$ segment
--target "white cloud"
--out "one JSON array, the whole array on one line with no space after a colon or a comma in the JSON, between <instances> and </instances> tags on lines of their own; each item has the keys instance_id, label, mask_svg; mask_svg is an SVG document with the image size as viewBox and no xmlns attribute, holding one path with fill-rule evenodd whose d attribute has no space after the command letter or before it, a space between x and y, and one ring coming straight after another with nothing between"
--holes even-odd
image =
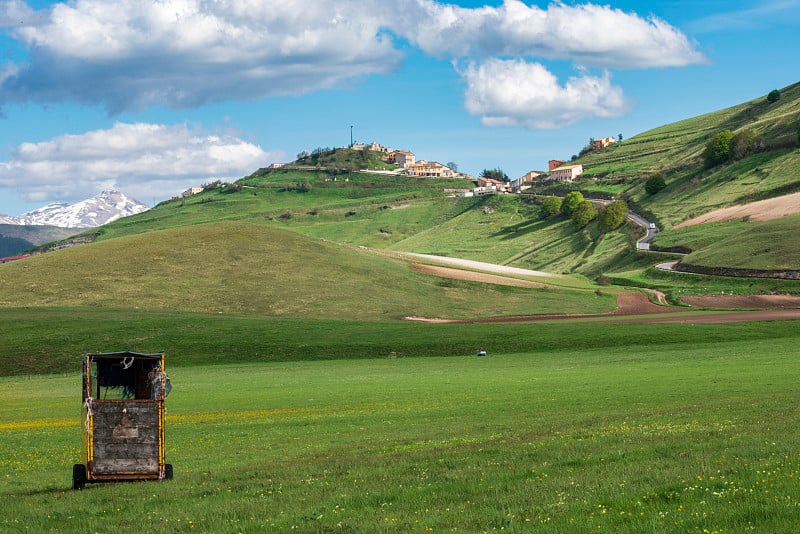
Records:
<instances>
[{"instance_id":1,"label":"white cloud","mask_svg":"<svg viewBox=\"0 0 800 534\"><path fill-rule=\"evenodd\" d=\"M22 0L9 0L0 4L0 27L17 27L31 22L35 12Z\"/></svg>"},{"instance_id":2,"label":"white cloud","mask_svg":"<svg viewBox=\"0 0 800 534\"><path fill-rule=\"evenodd\" d=\"M443 4L429 0L414 0L395 30L406 36L426 52L439 56L472 57L502 56L535 57L550 59L570 59L582 65L609 68L630 68L682 66L706 61L684 34L663 20L654 17L646 18L605 5L586 4L571 6L559 3L552 4L546 9L527 5L517 0L506 0L501 6L473 9Z\"/></svg>"},{"instance_id":3,"label":"white cloud","mask_svg":"<svg viewBox=\"0 0 800 534\"><path fill-rule=\"evenodd\" d=\"M261 0L75 0L35 12L19 0L1 3L0 19L11 20L26 11L25 23L8 30L29 49L29 62L0 66L0 103L31 101L48 104L66 101L105 106L111 114L160 106L189 108L226 100L253 100L278 95L299 94L342 85L365 75L392 71L404 55L396 41L404 40L437 57L502 69L506 83L493 95L475 96L489 91L473 68L468 70L467 108L487 110L485 124L551 124L556 113L541 108L539 120L530 106L515 105L502 96L511 94L514 87L530 87L528 78L512 79L514 75L531 76L531 65L538 64L536 78L557 87L544 73L543 59L568 60L579 66L606 69L680 66L706 61L682 32L660 19L595 4L530 6L518 0L507 0L499 7L466 8L428 0L283 0L274 3ZM537 90L572 98L571 103L558 105L569 121L621 112L621 91L604 78L594 78L581 74L558 89Z\"/></svg>"},{"instance_id":4,"label":"white cloud","mask_svg":"<svg viewBox=\"0 0 800 534\"><path fill-rule=\"evenodd\" d=\"M283 94L299 94L332 87L354 77L392 70L401 58L388 37L381 32L382 20L370 14L383 13L366 0L334 2L232 0L212 2L201 0L163 0L158 2L139 0L78 0L68 3L59 3L43 13L46 21L18 27L11 33L29 47L32 61L0 76L0 100L54 102L70 100L93 105L103 103L111 113L142 110L151 106L194 107L213 101L254 99Z\"/></svg>"},{"instance_id":5,"label":"white cloud","mask_svg":"<svg viewBox=\"0 0 800 534\"><path fill-rule=\"evenodd\" d=\"M541 64L515 60L490 59L480 64L470 63L461 73L467 84L465 95L465 106L472 115L480 115L485 126L521 126L544 129L564 127L583 119L615 117L624 114L631 106L623 96L621 88L612 86L609 73L600 78L583 73L577 77L570 78L564 86L560 85L556 77Z\"/></svg>"},{"instance_id":6,"label":"white cloud","mask_svg":"<svg viewBox=\"0 0 800 534\"><path fill-rule=\"evenodd\" d=\"M15 148L7 161L0 163L0 187L13 188L29 202L76 200L90 197L105 189L117 189L143 202L168 198L193 185L200 185L218 178L239 178L277 159L285 158L284 154L266 152L257 146L230 135L211 134L194 130L185 125L165 125L141 123L117 123L110 129L92 131L77 135L65 135L37 143L24 143Z\"/></svg>"}]
</instances>

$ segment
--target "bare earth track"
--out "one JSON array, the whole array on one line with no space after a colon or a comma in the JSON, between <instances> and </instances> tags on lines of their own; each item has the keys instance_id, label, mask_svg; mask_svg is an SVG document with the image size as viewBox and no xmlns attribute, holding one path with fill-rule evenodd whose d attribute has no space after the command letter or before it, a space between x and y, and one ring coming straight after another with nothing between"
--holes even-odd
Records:
<instances>
[{"instance_id":1,"label":"bare earth track","mask_svg":"<svg viewBox=\"0 0 800 534\"><path fill-rule=\"evenodd\" d=\"M691 296L681 299L689 307L678 307L667 305L663 294L652 290L647 292L660 304L654 303L645 291L631 290L620 293L617 298L617 310L602 314L559 314L489 317L462 319L432 318L408 316L404 320L437 323L474 323L546 321L570 319L588 319L608 322L665 323L698 323L710 324L740 322L800 319L800 296L784 295L761 295L745 296L739 295ZM519 287L543 288L556 287L545 283L512 277L522 275L557 279L557 275L542 272L455 258L409 253L393 253L411 259L410 268L431 275L454 279ZM413 259L445 263L453 267L418 263Z\"/></svg>"},{"instance_id":2,"label":"bare earth track","mask_svg":"<svg viewBox=\"0 0 800 534\"><path fill-rule=\"evenodd\" d=\"M694 297L683 300L702 299L703 307L725 308L733 305L737 308L767 308L763 309L720 311L698 311L694 309L658 305L651 302L646 294L636 291L620 294L617 300L618 310L603 314L567 315L538 315L491 317L467 319L453 319L410 317L405 317L406 320L436 323L480 323L548 321L570 319L595 319L608 322L645 323L676 323L719 324L741 322L800 319L800 297L781 295L770 296L766 295L748 297L744 296L732 297Z\"/></svg>"},{"instance_id":3,"label":"bare earth track","mask_svg":"<svg viewBox=\"0 0 800 534\"><path fill-rule=\"evenodd\" d=\"M753 221L766 221L793 214L800 213L800 192L750 203L723 208L713 211L683 222L673 227L676 229L711 222L725 222L746 219Z\"/></svg>"},{"instance_id":4,"label":"bare earth track","mask_svg":"<svg viewBox=\"0 0 800 534\"><path fill-rule=\"evenodd\" d=\"M605 314L537 315L490 317L466 319L455 319L412 317L405 317L406 320L435 323L479 323L547 321L569 319L596 319L608 322L663 323L693 323L714 324L755 321L800 319L800 297L787 295L721 296L704 296L686 297L682 300L693 308L675 307L653 303L645 292L629 291L620 294L617 299L618 309ZM468 271L452 268L411 263L411 268L420 272L449 278L519 287L549 287L545 284L512 278L500 275ZM695 308L713 309L716 311L699 311ZM660 301L663 296L653 293Z\"/></svg>"}]
</instances>

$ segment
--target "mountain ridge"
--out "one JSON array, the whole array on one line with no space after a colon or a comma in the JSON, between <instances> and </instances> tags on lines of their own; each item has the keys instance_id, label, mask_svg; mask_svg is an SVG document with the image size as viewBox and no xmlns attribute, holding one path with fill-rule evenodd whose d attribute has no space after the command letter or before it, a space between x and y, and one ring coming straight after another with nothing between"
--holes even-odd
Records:
<instances>
[{"instance_id":1,"label":"mountain ridge","mask_svg":"<svg viewBox=\"0 0 800 534\"><path fill-rule=\"evenodd\" d=\"M53 226L63 228L78 228L82 229L98 227L121 218L147 211L149 207L135 200L116 190L106 190L93 197L72 204L60 203L52 203L17 216L0 215L0 224L27 226Z\"/></svg>"}]
</instances>

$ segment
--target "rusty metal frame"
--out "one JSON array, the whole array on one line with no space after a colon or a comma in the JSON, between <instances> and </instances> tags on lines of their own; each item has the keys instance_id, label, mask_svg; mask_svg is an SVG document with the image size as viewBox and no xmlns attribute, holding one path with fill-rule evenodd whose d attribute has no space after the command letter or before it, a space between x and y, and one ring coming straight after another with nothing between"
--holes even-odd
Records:
<instances>
[{"instance_id":1,"label":"rusty metal frame","mask_svg":"<svg viewBox=\"0 0 800 534\"><path fill-rule=\"evenodd\" d=\"M82 455L86 468L86 482L122 481L129 480L163 480L167 477L165 455L165 396L166 381L165 352L150 354L128 352L85 354L82 373L83 385L83 440ZM98 473L94 469L95 459L94 440L95 420L92 408L95 402L110 403L151 403L156 405L157 417L157 470L152 472L130 471L118 471ZM127 358L151 360L160 364L160 392L155 399L98 400L92 397L92 365L101 360L121 360ZM97 396L99 397L100 380L97 376Z\"/></svg>"}]
</instances>

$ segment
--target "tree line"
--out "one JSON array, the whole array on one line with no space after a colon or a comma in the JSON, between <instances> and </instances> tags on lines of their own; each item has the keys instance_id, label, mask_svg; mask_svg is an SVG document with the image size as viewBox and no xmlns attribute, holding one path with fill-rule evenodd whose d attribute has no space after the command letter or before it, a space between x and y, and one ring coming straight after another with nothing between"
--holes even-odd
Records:
<instances>
[{"instance_id":1,"label":"tree line","mask_svg":"<svg viewBox=\"0 0 800 534\"><path fill-rule=\"evenodd\" d=\"M627 202L618 199L605 205L598 210L592 202L585 199L580 191L571 191L563 198L552 196L544 198L541 204L541 214L544 219L559 215L569 219L580 229L584 228L591 222L596 219L600 228L604 232L610 232L620 227L625 221L628 210Z\"/></svg>"}]
</instances>

